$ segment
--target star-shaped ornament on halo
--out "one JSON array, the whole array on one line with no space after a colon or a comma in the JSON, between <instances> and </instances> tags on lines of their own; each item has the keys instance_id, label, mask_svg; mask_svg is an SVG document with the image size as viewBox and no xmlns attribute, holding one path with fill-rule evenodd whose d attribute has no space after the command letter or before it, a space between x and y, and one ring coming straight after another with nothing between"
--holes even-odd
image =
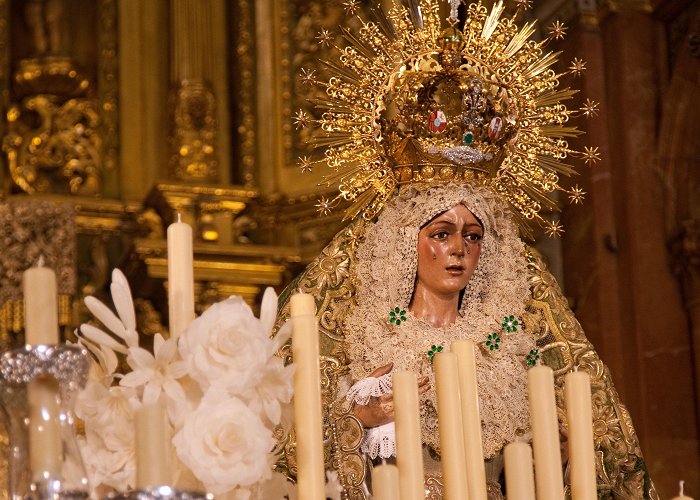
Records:
<instances>
[{"instance_id":1,"label":"star-shaped ornament on halo","mask_svg":"<svg viewBox=\"0 0 700 500\"><path fill-rule=\"evenodd\" d=\"M597 116L598 112L598 103L592 100L587 98L583 105L580 109L583 114L587 117L593 117Z\"/></svg>"},{"instance_id":2,"label":"star-shaped ornament on halo","mask_svg":"<svg viewBox=\"0 0 700 500\"><path fill-rule=\"evenodd\" d=\"M530 10L532 7L532 0L515 0L515 4L518 9L525 10Z\"/></svg>"},{"instance_id":3,"label":"star-shaped ornament on halo","mask_svg":"<svg viewBox=\"0 0 700 500\"><path fill-rule=\"evenodd\" d=\"M574 186L569 193L569 198L572 204L581 204L586 193L578 186Z\"/></svg>"},{"instance_id":4,"label":"star-shaped ornament on halo","mask_svg":"<svg viewBox=\"0 0 700 500\"><path fill-rule=\"evenodd\" d=\"M310 117L308 113L301 109L296 112L294 117L294 121L295 127L298 130L309 127Z\"/></svg>"},{"instance_id":5,"label":"star-shaped ornament on halo","mask_svg":"<svg viewBox=\"0 0 700 500\"><path fill-rule=\"evenodd\" d=\"M572 61L571 65L568 69L576 76L580 76L582 72L586 69L586 62L581 59L575 57Z\"/></svg>"},{"instance_id":6,"label":"star-shaped ornament on halo","mask_svg":"<svg viewBox=\"0 0 700 500\"><path fill-rule=\"evenodd\" d=\"M312 85L316 83L315 77L316 75L315 70L310 70L302 67L300 79L303 85L308 86Z\"/></svg>"},{"instance_id":7,"label":"star-shaped ornament on halo","mask_svg":"<svg viewBox=\"0 0 700 500\"><path fill-rule=\"evenodd\" d=\"M329 200L323 196L321 196L318 203L315 205L320 215L324 216L330 214L331 210L331 206Z\"/></svg>"},{"instance_id":8,"label":"star-shaped ornament on halo","mask_svg":"<svg viewBox=\"0 0 700 500\"><path fill-rule=\"evenodd\" d=\"M308 156L304 156L299 158L299 166L302 173L311 173L313 168L311 164L312 163Z\"/></svg>"},{"instance_id":9,"label":"star-shaped ornament on halo","mask_svg":"<svg viewBox=\"0 0 700 500\"><path fill-rule=\"evenodd\" d=\"M567 29L565 25L558 20L549 25L549 37L555 40L563 39L565 37Z\"/></svg>"},{"instance_id":10,"label":"star-shaped ornament on halo","mask_svg":"<svg viewBox=\"0 0 700 500\"><path fill-rule=\"evenodd\" d=\"M324 28L319 33L316 37L316 38L322 46L330 46L333 40L333 36L332 35L328 30Z\"/></svg>"},{"instance_id":11,"label":"star-shaped ornament on halo","mask_svg":"<svg viewBox=\"0 0 700 500\"><path fill-rule=\"evenodd\" d=\"M593 164L597 163L601 159L600 154L598 151L598 147L590 147L586 146L582 155L582 157L587 165L591 166Z\"/></svg>"},{"instance_id":12,"label":"star-shaped ornament on halo","mask_svg":"<svg viewBox=\"0 0 700 500\"><path fill-rule=\"evenodd\" d=\"M343 3L345 10L348 15L352 15L356 14L359 9L359 5L357 0L348 0Z\"/></svg>"},{"instance_id":13,"label":"star-shaped ornament on halo","mask_svg":"<svg viewBox=\"0 0 700 500\"><path fill-rule=\"evenodd\" d=\"M551 238L560 237L564 230L561 224L558 220L548 222L545 228L545 233Z\"/></svg>"}]
</instances>

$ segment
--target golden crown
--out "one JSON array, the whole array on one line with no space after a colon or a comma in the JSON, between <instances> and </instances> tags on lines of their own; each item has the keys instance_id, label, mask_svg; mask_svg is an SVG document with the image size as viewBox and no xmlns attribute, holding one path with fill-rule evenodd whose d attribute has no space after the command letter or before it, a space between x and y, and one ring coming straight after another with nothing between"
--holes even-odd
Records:
<instances>
[{"instance_id":1,"label":"golden crown","mask_svg":"<svg viewBox=\"0 0 700 500\"><path fill-rule=\"evenodd\" d=\"M338 184L339 194L333 199L321 199L318 209L326 213L347 199L352 202L344 217L373 219L401 183L473 182L488 186L511 204L525 234L530 234L530 222L540 223L551 237L563 232L558 221L547 221L542 214L559 208L550 195L558 190L567 193L573 203L581 202L584 192L579 188L563 189L558 176L574 174L574 167L564 162L567 157L581 157L588 165L600 159L596 148L571 149L566 139L582 134L575 126L567 125L571 116L596 114L597 104L589 100L579 110L569 110L563 103L578 91L567 88L559 89L559 79L565 74L580 74L586 64L576 58L566 72L557 74L552 68L560 53L543 51L548 43L565 35L565 27L557 21L551 25L549 36L541 41L532 40L536 23L517 24L521 8L511 17L505 17L502 0L490 11L479 2L468 5L463 29L459 29L456 13L459 0L452 0L452 15L443 29L437 0L409 0L406 8L396 7L387 14L376 10L376 21L361 20L357 34L343 27L343 38L347 41L337 61L326 61L334 74L327 82L313 82L325 86L325 97L313 101L321 116L314 120L300 110L296 121L304 126L317 126L320 130L312 139L314 146L325 148L323 160L302 159L302 169L308 170L312 163L325 163L335 172L325 177L329 184ZM356 11L356 1L347 1L348 10ZM530 0L518 0L519 7L527 6Z\"/></svg>"}]
</instances>

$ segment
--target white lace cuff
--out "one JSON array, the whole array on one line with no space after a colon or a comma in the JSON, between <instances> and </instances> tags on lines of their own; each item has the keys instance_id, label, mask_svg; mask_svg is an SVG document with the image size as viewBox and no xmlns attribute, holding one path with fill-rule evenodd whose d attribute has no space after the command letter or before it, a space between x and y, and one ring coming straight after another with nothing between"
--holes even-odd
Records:
<instances>
[{"instance_id":1,"label":"white lace cuff","mask_svg":"<svg viewBox=\"0 0 700 500\"><path fill-rule=\"evenodd\" d=\"M346 400L351 400L355 403L361 405L367 405L371 397L377 397L392 392L392 375L389 373L376 378L372 377L363 378L353 385L348 391L346 395Z\"/></svg>"},{"instance_id":2,"label":"white lace cuff","mask_svg":"<svg viewBox=\"0 0 700 500\"><path fill-rule=\"evenodd\" d=\"M395 428L394 421L380 426L367 429L361 447L361 451L371 457L371 459L382 458L388 458L396 455L395 436Z\"/></svg>"}]
</instances>

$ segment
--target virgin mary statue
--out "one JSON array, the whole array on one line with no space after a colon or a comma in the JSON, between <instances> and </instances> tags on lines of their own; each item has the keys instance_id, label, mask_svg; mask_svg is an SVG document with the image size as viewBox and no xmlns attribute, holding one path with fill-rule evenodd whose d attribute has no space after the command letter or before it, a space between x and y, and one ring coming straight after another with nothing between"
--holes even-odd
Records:
<instances>
[{"instance_id":1,"label":"virgin mary statue","mask_svg":"<svg viewBox=\"0 0 700 500\"><path fill-rule=\"evenodd\" d=\"M296 289L315 295L320 329L326 468L336 470L347 499L371 499L369 472L374 464L395 458L391 373L407 369L417 373L427 498L441 498L440 449L432 359L455 340L468 339L475 343L482 440L489 499L504 498L503 449L510 442L530 439L526 369L540 361L554 369L560 429L565 439L567 424L563 403L563 375L575 368L590 373L598 498L656 498L628 412L618 398L607 369L596 354L539 254L523 241L537 223L554 237L562 228L544 217L557 206L548 196L561 190L578 202L582 194L578 188L564 189L558 179L575 171L566 158L596 159L595 148L575 152L566 141L578 131L566 123L577 113L563 104L574 92L557 88L560 75L551 68L557 57L542 50L549 40L532 41L533 23L517 26L517 16L504 18L500 1L489 11L479 3L467 6L465 19L458 19L455 1L450 19L442 25L436 0L424 0L385 14L378 12L374 21L360 19L358 33L344 31L347 42L338 59L327 64L336 74L326 82L316 138L339 185L339 197L319 203L322 211L345 206L349 222L281 295L280 322L288 318L288 298ZM286 452L278 467L293 477L296 471L294 435L286 436Z\"/></svg>"}]
</instances>

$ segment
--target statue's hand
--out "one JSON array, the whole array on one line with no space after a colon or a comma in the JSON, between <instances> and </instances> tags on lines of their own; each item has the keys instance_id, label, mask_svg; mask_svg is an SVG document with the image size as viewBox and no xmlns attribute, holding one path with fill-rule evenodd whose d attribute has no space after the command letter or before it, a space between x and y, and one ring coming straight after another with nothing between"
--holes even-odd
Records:
<instances>
[{"instance_id":1,"label":"statue's hand","mask_svg":"<svg viewBox=\"0 0 700 500\"><path fill-rule=\"evenodd\" d=\"M371 397L367 405L354 404L353 412L354 416L358 419L365 428L376 427L394 421L394 415L393 394L389 393L376 397ZM389 373L393 367L393 363L390 363L374 370L369 376L377 378ZM430 387L428 376L425 376L418 379L418 388L419 394L425 393Z\"/></svg>"}]
</instances>

